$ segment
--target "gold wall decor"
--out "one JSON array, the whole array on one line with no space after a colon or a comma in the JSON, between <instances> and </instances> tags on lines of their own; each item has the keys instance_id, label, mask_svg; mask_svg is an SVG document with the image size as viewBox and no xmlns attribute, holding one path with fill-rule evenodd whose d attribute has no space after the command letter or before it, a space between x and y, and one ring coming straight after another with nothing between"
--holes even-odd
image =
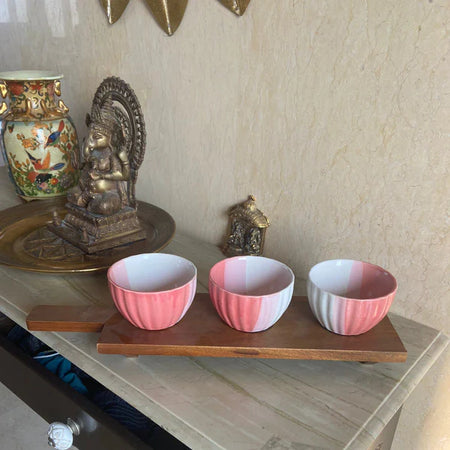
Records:
<instances>
[{"instance_id":1,"label":"gold wall decor","mask_svg":"<svg viewBox=\"0 0 450 450\"><path fill-rule=\"evenodd\" d=\"M108 22L113 25L121 16L129 2L129 0L100 0L101 5L105 12L107 16Z\"/></svg>"},{"instance_id":2,"label":"gold wall decor","mask_svg":"<svg viewBox=\"0 0 450 450\"><path fill-rule=\"evenodd\" d=\"M241 16L243 15L250 1L251 0L219 0L223 5L231 11L235 13L236 15Z\"/></svg>"},{"instance_id":3,"label":"gold wall decor","mask_svg":"<svg viewBox=\"0 0 450 450\"><path fill-rule=\"evenodd\" d=\"M256 206L256 201L254 196L250 195L247 200L232 207L229 211L229 222L228 233L222 251L227 256L252 255L257 256L262 255L264 244L266 230L270 224L268 219Z\"/></svg>"},{"instance_id":4,"label":"gold wall decor","mask_svg":"<svg viewBox=\"0 0 450 450\"><path fill-rule=\"evenodd\" d=\"M176 31L182 20L184 15L188 0L145 0L150 9L154 18L160 27L170 36Z\"/></svg>"},{"instance_id":5,"label":"gold wall decor","mask_svg":"<svg viewBox=\"0 0 450 450\"><path fill-rule=\"evenodd\" d=\"M179 26L183 18L187 6L188 0L145 0L154 18L159 25L169 36L173 35ZM114 24L121 16L128 4L130 0L100 0L101 5L106 14L109 23ZM221 4L237 15L242 16L247 8L250 0L219 0Z\"/></svg>"}]
</instances>

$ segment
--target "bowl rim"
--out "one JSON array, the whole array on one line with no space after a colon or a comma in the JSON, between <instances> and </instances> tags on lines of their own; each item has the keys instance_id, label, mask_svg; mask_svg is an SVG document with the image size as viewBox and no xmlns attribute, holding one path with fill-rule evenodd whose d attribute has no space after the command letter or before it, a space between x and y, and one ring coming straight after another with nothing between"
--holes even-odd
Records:
<instances>
[{"instance_id":1,"label":"bowl rim","mask_svg":"<svg viewBox=\"0 0 450 450\"><path fill-rule=\"evenodd\" d=\"M398 288L398 284L396 278L387 270L380 266L376 264L365 261L353 259L345 258L335 258L337 259L332 259L321 261L312 266L308 273L307 283L311 283L318 289L327 294L347 300L351 300L359 302L378 301L394 294L395 294ZM310 276L313 269L320 265L324 263L330 262L334 262L336 261L359 262L375 267L380 270L386 273L391 277L394 282L394 288L385 295L373 298L368 298L362 299L360 298L348 297L341 295L336 294L328 290L322 288L312 281Z\"/></svg>"},{"instance_id":2,"label":"bowl rim","mask_svg":"<svg viewBox=\"0 0 450 450\"><path fill-rule=\"evenodd\" d=\"M140 253L123 258L117 261L108 268L107 274L107 278L110 283L119 289L123 291L128 292L135 294L142 295L157 294L168 293L172 293L176 291L184 288L188 285L192 283L197 277L197 268L194 263L186 258L174 254L164 253L155 252L153 253ZM187 261L194 269L194 275L187 282L182 285L175 288L163 290L153 291L139 291L125 288L114 282L111 278L110 272L115 265L127 259L132 258L138 256L143 256L146 255L160 255L171 256L175 257L179 259Z\"/></svg>"},{"instance_id":3,"label":"bowl rim","mask_svg":"<svg viewBox=\"0 0 450 450\"><path fill-rule=\"evenodd\" d=\"M295 281L295 275L292 269L284 263L280 261L275 259L262 256L250 255L238 255L236 256L222 259L212 266L209 272L209 282L213 284L218 288L227 293L235 296L247 298L258 298L270 296L278 294L294 285ZM287 268L292 278L290 283L283 288L273 292L261 295L253 295L241 294L235 293L220 286L217 282L212 279L211 274L212 270L218 265L223 263L227 261L238 259L257 259L263 259L273 261L286 268Z\"/></svg>"}]
</instances>

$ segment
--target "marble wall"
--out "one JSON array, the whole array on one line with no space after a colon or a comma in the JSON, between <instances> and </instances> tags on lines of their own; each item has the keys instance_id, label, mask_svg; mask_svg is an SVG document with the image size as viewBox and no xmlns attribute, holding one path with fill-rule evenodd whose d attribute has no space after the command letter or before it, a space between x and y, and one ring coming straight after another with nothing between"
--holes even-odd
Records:
<instances>
[{"instance_id":1,"label":"marble wall","mask_svg":"<svg viewBox=\"0 0 450 450\"><path fill-rule=\"evenodd\" d=\"M253 0L244 16L239 19L214 0L191 0L179 30L170 38L159 29L142 0L132 0L119 22L109 27L99 3L70 0L3 0L0 5L1 70L29 68L61 71L65 75L62 92L81 135L85 134L84 118L99 82L111 74L127 80L139 97L147 121L148 147L137 188L138 197L166 209L173 215L180 231L220 244L227 225L226 208L253 193L272 223L267 234L266 255L285 261L302 280L315 262L336 257L356 258L373 262L390 270L398 278L399 290L391 310L450 333L449 289L450 257L449 219L450 49L450 6L448 0L340 0ZM437 402L450 387L448 358L434 374L441 382L418 389L417 404L426 405L427 421L410 410L409 419L400 428L399 448L443 448L450 443L449 407ZM421 436L427 435L426 445L417 446ZM430 413L439 404L444 415Z\"/></svg>"}]
</instances>

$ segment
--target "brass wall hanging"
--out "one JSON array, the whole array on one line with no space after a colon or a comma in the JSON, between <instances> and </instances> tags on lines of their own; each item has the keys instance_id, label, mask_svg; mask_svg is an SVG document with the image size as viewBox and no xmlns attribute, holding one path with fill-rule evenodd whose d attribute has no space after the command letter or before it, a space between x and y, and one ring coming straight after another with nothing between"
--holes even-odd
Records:
<instances>
[{"instance_id":1,"label":"brass wall hanging","mask_svg":"<svg viewBox=\"0 0 450 450\"><path fill-rule=\"evenodd\" d=\"M145 0L150 9L154 18L160 27L170 36L177 30L183 18L188 0L176 0L178 1L170 0Z\"/></svg>"},{"instance_id":2,"label":"brass wall hanging","mask_svg":"<svg viewBox=\"0 0 450 450\"><path fill-rule=\"evenodd\" d=\"M250 195L247 200L232 207L229 211L229 222L228 231L222 251L227 256L252 255L257 256L262 255L264 244L266 230L270 224L268 219L256 206L256 201L254 196Z\"/></svg>"},{"instance_id":3,"label":"brass wall hanging","mask_svg":"<svg viewBox=\"0 0 450 450\"><path fill-rule=\"evenodd\" d=\"M105 12L109 23L114 24L121 16L129 2L129 0L100 0L101 5Z\"/></svg>"},{"instance_id":4,"label":"brass wall hanging","mask_svg":"<svg viewBox=\"0 0 450 450\"><path fill-rule=\"evenodd\" d=\"M236 15L241 16L243 15L250 1L251 0L219 0L222 4L223 5L231 11L235 13Z\"/></svg>"},{"instance_id":5,"label":"brass wall hanging","mask_svg":"<svg viewBox=\"0 0 450 450\"><path fill-rule=\"evenodd\" d=\"M173 35L179 26L183 18L188 0L145 0L154 18L159 25L169 36ZM109 23L114 24L121 16L128 4L130 0L100 0L101 5L106 14ZM242 16L247 8L250 0L219 0L221 4L238 16Z\"/></svg>"}]
</instances>

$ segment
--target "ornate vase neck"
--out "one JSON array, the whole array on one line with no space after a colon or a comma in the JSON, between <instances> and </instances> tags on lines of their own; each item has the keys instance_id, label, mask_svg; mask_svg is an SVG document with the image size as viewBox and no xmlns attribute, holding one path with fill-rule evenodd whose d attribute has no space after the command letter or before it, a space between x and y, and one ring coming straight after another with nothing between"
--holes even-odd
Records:
<instances>
[{"instance_id":1,"label":"ornate vase neck","mask_svg":"<svg viewBox=\"0 0 450 450\"><path fill-rule=\"evenodd\" d=\"M8 120L43 120L68 117L68 109L65 105L62 100L57 101L56 95L60 95L60 80L35 80L31 81L15 80L6 80L5 82L10 101L9 109L5 117Z\"/></svg>"}]
</instances>

